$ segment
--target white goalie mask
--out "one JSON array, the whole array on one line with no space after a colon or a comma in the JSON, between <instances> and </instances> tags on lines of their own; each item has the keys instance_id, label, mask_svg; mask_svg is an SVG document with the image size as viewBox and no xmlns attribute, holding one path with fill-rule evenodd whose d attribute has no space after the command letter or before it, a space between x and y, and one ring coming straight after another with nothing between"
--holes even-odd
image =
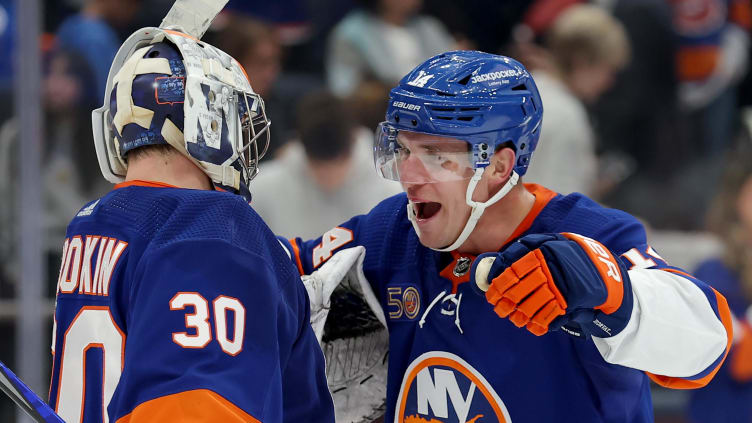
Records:
<instances>
[{"instance_id":1,"label":"white goalie mask","mask_svg":"<svg viewBox=\"0 0 752 423\"><path fill-rule=\"evenodd\" d=\"M253 90L245 72L239 63L226 53L189 35L163 28L142 28L134 33L123 43L114 60L109 73L103 106L92 112L94 138L100 167L105 178L112 183L123 182L127 169L126 155L130 150L147 145L169 145L187 157L209 176L216 187L242 195L250 200L248 185L258 172L258 162L268 149L270 121L266 117L263 100Z\"/></svg>"}]
</instances>

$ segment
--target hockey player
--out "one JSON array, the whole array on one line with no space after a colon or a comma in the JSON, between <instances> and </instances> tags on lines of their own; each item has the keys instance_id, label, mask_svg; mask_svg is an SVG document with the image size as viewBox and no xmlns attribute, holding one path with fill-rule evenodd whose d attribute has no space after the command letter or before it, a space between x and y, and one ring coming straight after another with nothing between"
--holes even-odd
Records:
<instances>
[{"instance_id":1,"label":"hockey player","mask_svg":"<svg viewBox=\"0 0 752 423\"><path fill-rule=\"evenodd\" d=\"M134 33L120 48L109 74L104 106L93 113L96 148L103 173L110 182L119 182L110 193L80 209L68 227L58 285L52 348L54 362L48 403L68 422L334 422L332 403L325 380L323 356L309 323L309 304L297 271L271 231L251 208L248 186L269 135L263 101L253 90L241 66L224 52L185 34L165 29L145 28Z\"/></svg>"},{"instance_id":2,"label":"hockey player","mask_svg":"<svg viewBox=\"0 0 752 423\"><path fill-rule=\"evenodd\" d=\"M314 240L290 240L300 273L312 273L337 252L357 245L366 247L362 275L373 290L386 318L390 342L386 422L652 422L650 380L671 388L703 387L715 374L727 353L731 336L729 309L722 295L682 270L671 266L649 246L643 225L625 212L602 207L579 193L563 196L537 185L520 183L537 145L543 111L536 85L524 67L512 58L465 51L441 54L416 67L391 92L385 121L378 127L375 142L375 167L384 178L401 181L405 193L386 199L367 214L355 217ZM474 285L488 292L481 296L473 292Z\"/></svg>"}]
</instances>

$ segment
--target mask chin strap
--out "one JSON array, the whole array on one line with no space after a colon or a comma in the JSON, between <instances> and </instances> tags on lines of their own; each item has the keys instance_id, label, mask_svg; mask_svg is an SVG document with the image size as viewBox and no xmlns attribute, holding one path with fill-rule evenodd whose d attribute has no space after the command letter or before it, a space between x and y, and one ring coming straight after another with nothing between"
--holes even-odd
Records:
<instances>
[{"instance_id":1,"label":"mask chin strap","mask_svg":"<svg viewBox=\"0 0 752 423\"><path fill-rule=\"evenodd\" d=\"M509 179L503 187L493 196L485 202L477 202L472 200L472 195L485 169L479 167L475 172L466 190L466 204L472 208L471 214L458 238L452 244L447 247L441 248L432 248L434 251L447 252L455 250L461 246L467 239L474 229L478 221L487 207L491 206L505 196L517 183L519 179L519 175L513 170ZM408 202L407 210L409 220L420 237L420 234L416 219L416 213L411 202Z\"/></svg>"}]
</instances>

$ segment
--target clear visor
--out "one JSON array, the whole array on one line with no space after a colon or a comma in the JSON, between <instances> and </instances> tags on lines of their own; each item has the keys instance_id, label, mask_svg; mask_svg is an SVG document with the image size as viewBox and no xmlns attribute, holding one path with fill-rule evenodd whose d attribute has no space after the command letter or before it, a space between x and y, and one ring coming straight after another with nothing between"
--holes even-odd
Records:
<instances>
[{"instance_id":1,"label":"clear visor","mask_svg":"<svg viewBox=\"0 0 752 423\"><path fill-rule=\"evenodd\" d=\"M375 166L378 173L383 178L404 183L413 183L418 184L465 180L471 179L474 174L474 167L471 160L472 156L470 143L459 139L408 131L400 131L386 122L382 122L377 129L375 138L374 155Z\"/></svg>"}]
</instances>

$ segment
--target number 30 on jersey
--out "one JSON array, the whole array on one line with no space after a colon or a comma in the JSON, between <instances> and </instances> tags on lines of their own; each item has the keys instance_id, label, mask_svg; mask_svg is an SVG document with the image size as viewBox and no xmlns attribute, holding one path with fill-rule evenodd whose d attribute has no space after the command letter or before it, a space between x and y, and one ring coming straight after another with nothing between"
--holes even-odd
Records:
<instances>
[{"instance_id":1,"label":"number 30 on jersey","mask_svg":"<svg viewBox=\"0 0 752 423\"><path fill-rule=\"evenodd\" d=\"M170 310L183 310L187 307L193 307L193 313L185 312L185 327L193 329L195 333L191 334L184 332L174 332L172 336L173 342L185 348L204 348L212 341L212 326L209 321L209 303L203 296L195 292L178 292L170 301ZM245 309L238 299L221 295L212 302L214 329L216 339L223 351L229 355L234 356L241 352L244 338ZM233 324L233 336L228 338L228 327L227 323L228 311L232 311Z\"/></svg>"}]
</instances>

